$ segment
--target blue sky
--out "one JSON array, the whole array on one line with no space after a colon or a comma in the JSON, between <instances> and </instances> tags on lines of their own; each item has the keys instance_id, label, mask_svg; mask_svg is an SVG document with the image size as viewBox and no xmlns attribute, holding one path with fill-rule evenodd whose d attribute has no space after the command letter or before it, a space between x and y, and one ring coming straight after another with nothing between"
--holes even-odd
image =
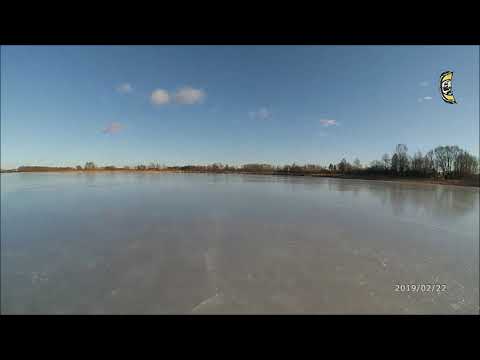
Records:
<instances>
[{"instance_id":1,"label":"blue sky","mask_svg":"<svg viewBox=\"0 0 480 360\"><path fill-rule=\"evenodd\" d=\"M165 164L203 164L215 162L238 164L251 162L328 164L346 158L352 162L356 156L365 164L394 149L397 143L406 143L410 154L418 150L424 152L438 145L456 144L478 155L479 145L478 91L479 87L479 46L140 46L1 46L1 168L12 168L22 165L82 165L89 160L101 165L131 165L153 161ZM453 90L459 104L451 105L441 101L438 88L439 74L446 70L454 71Z\"/></svg>"}]
</instances>

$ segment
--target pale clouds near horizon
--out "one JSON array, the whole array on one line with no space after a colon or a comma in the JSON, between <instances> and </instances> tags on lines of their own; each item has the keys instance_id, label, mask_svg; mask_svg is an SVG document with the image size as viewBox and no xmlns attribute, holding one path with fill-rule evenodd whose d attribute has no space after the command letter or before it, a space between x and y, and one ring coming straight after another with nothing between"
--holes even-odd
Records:
<instances>
[{"instance_id":1,"label":"pale clouds near horizon","mask_svg":"<svg viewBox=\"0 0 480 360\"><path fill-rule=\"evenodd\" d=\"M426 96L418 98L418 100L416 100L420 103L424 101L428 101L434 99L430 96Z\"/></svg>"},{"instance_id":2,"label":"pale clouds near horizon","mask_svg":"<svg viewBox=\"0 0 480 360\"><path fill-rule=\"evenodd\" d=\"M265 107L262 107L257 110L249 112L249 116L253 119L261 120L265 120L271 118L272 115L270 110L269 109Z\"/></svg>"},{"instance_id":3,"label":"pale clouds near horizon","mask_svg":"<svg viewBox=\"0 0 480 360\"><path fill-rule=\"evenodd\" d=\"M320 122L321 125L325 127L336 126L338 125L337 121L333 119L321 119Z\"/></svg>"},{"instance_id":4,"label":"pale clouds near horizon","mask_svg":"<svg viewBox=\"0 0 480 360\"><path fill-rule=\"evenodd\" d=\"M206 94L202 89L198 89L188 86L179 89L175 94L175 101L180 104L184 104L189 105L203 102L206 96Z\"/></svg>"},{"instance_id":5,"label":"pale clouds near horizon","mask_svg":"<svg viewBox=\"0 0 480 360\"><path fill-rule=\"evenodd\" d=\"M121 123L117 122L112 122L110 123L101 131L105 134L113 134L117 133L123 129L123 125Z\"/></svg>"},{"instance_id":6,"label":"pale clouds near horizon","mask_svg":"<svg viewBox=\"0 0 480 360\"><path fill-rule=\"evenodd\" d=\"M157 89L152 92L151 97L151 102L156 105L162 105L166 104L170 102L170 97L169 92L163 89Z\"/></svg>"},{"instance_id":7,"label":"pale clouds near horizon","mask_svg":"<svg viewBox=\"0 0 480 360\"><path fill-rule=\"evenodd\" d=\"M133 91L133 88L130 83L122 83L116 87L117 92L125 94L130 93Z\"/></svg>"},{"instance_id":8,"label":"pale clouds near horizon","mask_svg":"<svg viewBox=\"0 0 480 360\"><path fill-rule=\"evenodd\" d=\"M163 89L157 89L153 91L150 97L152 103L156 105L164 105L169 103L173 101L178 104L187 105L191 105L201 103L206 99L206 93L201 89L197 89L189 86L185 86L176 91L174 94L170 94L167 90Z\"/></svg>"}]
</instances>

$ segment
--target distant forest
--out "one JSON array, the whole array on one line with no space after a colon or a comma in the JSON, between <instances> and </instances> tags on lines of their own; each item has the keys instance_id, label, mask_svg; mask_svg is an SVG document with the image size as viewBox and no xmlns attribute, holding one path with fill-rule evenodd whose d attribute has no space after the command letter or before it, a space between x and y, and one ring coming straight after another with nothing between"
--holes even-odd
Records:
<instances>
[{"instance_id":1,"label":"distant forest","mask_svg":"<svg viewBox=\"0 0 480 360\"><path fill-rule=\"evenodd\" d=\"M56 171L126 170L151 171L183 171L188 172L249 173L297 175L332 175L337 176L346 175L376 177L400 177L446 179L460 179L465 177L478 176L479 168L479 162L478 158L455 145L451 146L439 146L423 154L419 151L409 156L407 146L399 143L391 154L384 154L380 160L375 160L367 165L362 165L361 161L357 158L351 163L344 158L336 164L330 163L327 167L313 164L298 165L294 163L290 165L274 166L269 164L255 163L238 166L232 166L227 164L215 163L208 165L163 166L158 163L140 164L133 167L121 167L109 166L99 167L93 162L87 162L83 167L79 165L74 168L67 167L20 166L16 171L21 172Z\"/></svg>"}]
</instances>

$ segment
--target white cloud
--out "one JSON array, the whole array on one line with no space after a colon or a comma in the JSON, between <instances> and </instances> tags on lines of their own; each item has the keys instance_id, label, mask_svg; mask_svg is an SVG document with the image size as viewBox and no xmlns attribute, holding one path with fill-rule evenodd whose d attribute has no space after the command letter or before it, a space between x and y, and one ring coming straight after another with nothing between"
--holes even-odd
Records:
<instances>
[{"instance_id":1,"label":"white cloud","mask_svg":"<svg viewBox=\"0 0 480 360\"><path fill-rule=\"evenodd\" d=\"M320 122L321 125L325 127L335 126L339 125L338 124L336 120L328 119L321 119Z\"/></svg>"},{"instance_id":2,"label":"white cloud","mask_svg":"<svg viewBox=\"0 0 480 360\"><path fill-rule=\"evenodd\" d=\"M416 100L420 103L422 103L424 101L428 101L434 99L430 96L423 96L425 97L421 97Z\"/></svg>"},{"instance_id":3,"label":"white cloud","mask_svg":"<svg viewBox=\"0 0 480 360\"><path fill-rule=\"evenodd\" d=\"M151 102L156 105L162 105L166 104L170 102L170 97L169 93L165 90L161 89L157 89L153 91L151 95Z\"/></svg>"},{"instance_id":4,"label":"white cloud","mask_svg":"<svg viewBox=\"0 0 480 360\"><path fill-rule=\"evenodd\" d=\"M117 122L113 122L109 124L102 130L103 133L108 134L114 134L122 130L123 128L122 124L121 124Z\"/></svg>"},{"instance_id":5,"label":"white cloud","mask_svg":"<svg viewBox=\"0 0 480 360\"><path fill-rule=\"evenodd\" d=\"M201 103L205 99L206 95L204 91L200 89L196 89L188 86L180 89L176 92L175 96L175 100L177 103L184 104L189 104Z\"/></svg>"},{"instance_id":6,"label":"white cloud","mask_svg":"<svg viewBox=\"0 0 480 360\"><path fill-rule=\"evenodd\" d=\"M422 87L427 87L429 84L429 82L427 81L423 81L418 84Z\"/></svg>"},{"instance_id":7,"label":"white cloud","mask_svg":"<svg viewBox=\"0 0 480 360\"><path fill-rule=\"evenodd\" d=\"M123 94L130 93L134 90L133 89L131 85L132 84L127 83L123 83L116 87L116 90L120 93L125 93Z\"/></svg>"},{"instance_id":8,"label":"white cloud","mask_svg":"<svg viewBox=\"0 0 480 360\"><path fill-rule=\"evenodd\" d=\"M269 119L272 115L270 111L265 107L262 107L258 109L259 110L249 112L249 115L252 119L263 120Z\"/></svg>"}]
</instances>

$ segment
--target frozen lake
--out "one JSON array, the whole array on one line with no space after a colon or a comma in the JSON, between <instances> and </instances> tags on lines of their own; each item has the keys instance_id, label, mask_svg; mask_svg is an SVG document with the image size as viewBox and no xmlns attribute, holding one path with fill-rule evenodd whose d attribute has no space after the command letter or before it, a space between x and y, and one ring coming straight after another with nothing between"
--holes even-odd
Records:
<instances>
[{"instance_id":1,"label":"frozen lake","mask_svg":"<svg viewBox=\"0 0 480 360\"><path fill-rule=\"evenodd\" d=\"M190 313L277 314L311 313L316 314L432 314L479 313L479 192L477 188L302 177L144 173L13 173L1 175L1 311L8 314L186 314ZM429 284L442 285L440 291L426 291ZM406 290L410 284L424 287Z\"/></svg>"}]
</instances>

